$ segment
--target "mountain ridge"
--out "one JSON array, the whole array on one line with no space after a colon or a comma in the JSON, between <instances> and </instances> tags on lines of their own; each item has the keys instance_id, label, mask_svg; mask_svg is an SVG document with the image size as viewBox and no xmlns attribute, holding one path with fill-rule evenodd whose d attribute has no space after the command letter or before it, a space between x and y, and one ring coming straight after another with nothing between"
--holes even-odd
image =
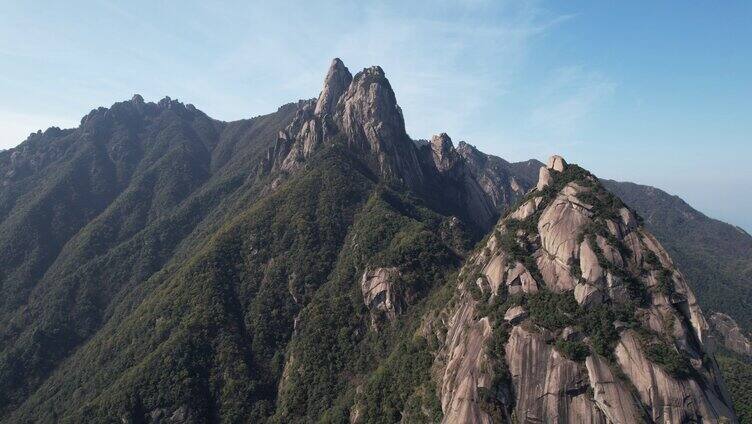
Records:
<instances>
[{"instance_id":1,"label":"mountain ridge","mask_svg":"<svg viewBox=\"0 0 752 424\"><path fill-rule=\"evenodd\" d=\"M303 422L307 421L414 422L437 421L450 415L435 374L442 336L430 337L425 326L454 301L456 274L478 250L471 249L476 240L497 238L490 229L521 200L529 200L530 190L543 190L540 174L564 172L564 159L544 167L534 160L512 164L440 133L424 143L410 140L393 91L381 67L367 68L353 76L339 59L333 60L319 98L284 105L272 114L226 123L168 97L152 104L140 96L89 112L76 129L39 132L17 148L0 153L0 287L6 295L0 303L0 386L0 419L24 422L79 422L117 420L128 422ZM530 275L540 286L567 275L553 262ZM516 276L530 286L527 273Z\"/></svg>"}]
</instances>

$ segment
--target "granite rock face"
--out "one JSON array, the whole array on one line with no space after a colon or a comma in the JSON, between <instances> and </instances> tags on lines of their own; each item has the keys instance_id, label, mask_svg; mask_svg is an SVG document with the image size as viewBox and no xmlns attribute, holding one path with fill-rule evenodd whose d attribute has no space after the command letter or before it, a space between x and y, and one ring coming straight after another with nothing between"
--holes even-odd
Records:
<instances>
[{"instance_id":1,"label":"granite rock face","mask_svg":"<svg viewBox=\"0 0 752 424\"><path fill-rule=\"evenodd\" d=\"M752 343L744 334L739 326L733 318L722 313L717 312L710 315L709 320L712 328L717 335L721 344L727 349L738 354L748 356L752 356Z\"/></svg>"},{"instance_id":2,"label":"granite rock face","mask_svg":"<svg viewBox=\"0 0 752 424\"><path fill-rule=\"evenodd\" d=\"M493 206L498 211L503 211L510 207L520 198L524 195L527 190L534 186L536 182L535 177L530 177L528 168L535 165L524 163L510 163L500 158L482 153L470 144L460 141L456 150L463 159L466 165L481 187Z\"/></svg>"},{"instance_id":3,"label":"granite rock face","mask_svg":"<svg viewBox=\"0 0 752 424\"><path fill-rule=\"evenodd\" d=\"M445 422L561 422L612 423L657 422L736 422L730 400L714 359L708 325L685 279L655 238L641 226L637 215L605 190L593 175L555 155L541 171L539 184L529 192L519 208L500 221L486 244L469 257L459 276L455 303L446 313L454 318L445 322L448 336L436 358L436 377L440 383ZM470 354L458 340L472 340L473 346L481 342L487 344L482 354L475 346ZM488 291L470 290L471 284L488 287ZM483 284L474 282L479 273Z\"/></svg>"},{"instance_id":4,"label":"granite rock face","mask_svg":"<svg viewBox=\"0 0 752 424\"><path fill-rule=\"evenodd\" d=\"M352 76L349 70L339 58L334 58L326 76L323 89L317 100L314 112L317 115L333 114L340 98L348 88L352 80Z\"/></svg>"},{"instance_id":5,"label":"granite rock face","mask_svg":"<svg viewBox=\"0 0 752 424\"><path fill-rule=\"evenodd\" d=\"M396 283L400 276L398 268L378 268L370 270L366 270L361 278L361 287L364 303L371 311L372 323L372 327L377 328L378 322L383 318L392 322L401 311L402 307L402 299L396 291Z\"/></svg>"},{"instance_id":6,"label":"granite rock face","mask_svg":"<svg viewBox=\"0 0 752 424\"><path fill-rule=\"evenodd\" d=\"M455 148L451 138L445 133L434 136L430 142L412 140L406 132L403 115L391 86L382 68L375 66L364 69L353 76L340 59L333 59L319 96L316 100L300 101L294 120L278 135L275 145L270 148L263 168L268 175L277 169L284 172L272 184L272 189L278 186L283 178L303 167L310 157L323 146L338 142L345 143L351 151L365 159L374 172L386 180L398 182L410 190L425 197L448 214L455 215L476 226L480 232L485 232L495 223L500 212L508 207L535 183L524 177L525 171L513 172L516 165L482 153L470 145L461 142L459 148Z\"/></svg>"}]
</instances>

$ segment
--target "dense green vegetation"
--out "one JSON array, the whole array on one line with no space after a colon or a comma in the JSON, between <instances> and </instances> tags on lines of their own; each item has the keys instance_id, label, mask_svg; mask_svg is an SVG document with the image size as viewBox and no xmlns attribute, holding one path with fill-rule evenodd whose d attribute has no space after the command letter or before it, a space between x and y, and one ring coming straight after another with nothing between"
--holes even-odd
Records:
<instances>
[{"instance_id":1,"label":"dense green vegetation","mask_svg":"<svg viewBox=\"0 0 752 424\"><path fill-rule=\"evenodd\" d=\"M318 293L312 304L301 313L298 334L293 341L291 355L299 364L283 387L278 416L284 421L306 416L319 416L326 412L328 417L343 416L349 411L351 395L342 395L352 389L352 383L347 377L377 372L366 384L358 408L375 422L394 422L396 416L408 403L413 404L417 391L429 402L430 410L435 410L435 390L429 376L430 362L426 352L418 354L415 346L426 346L425 342L412 339L418 319L406 319L383 327L378 333L368 330L369 312L364 305L357 281L366 267L395 266L405 270L401 278L399 291L414 304L406 313L413 314L421 310L422 299L427 289L440 286L446 273L459 265L450 248L440 237L440 217L403 196L398 196L385 188L375 192L358 215L350 231L349 242L328 282ZM394 380L404 381L404 384L387 384L384 379L387 375ZM382 367L374 370L374 365L384 363ZM407 360L407 351L414 357ZM399 212L409 211L408 216ZM389 354L396 347L398 351Z\"/></svg>"},{"instance_id":2,"label":"dense green vegetation","mask_svg":"<svg viewBox=\"0 0 752 424\"><path fill-rule=\"evenodd\" d=\"M660 341L654 341L646 344L645 349L646 357L652 362L662 367L667 372L673 376L679 378L686 378L692 375L693 371L688 358L674 347Z\"/></svg>"},{"instance_id":3,"label":"dense green vegetation","mask_svg":"<svg viewBox=\"0 0 752 424\"><path fill-rule=\"evenodd\" d=\"M283 107L275 114L233 123L215 122L193 108L168 99L155 104L136 99L92 112L78 130L51 130L28 141L21 159L0 155L0 171L10 179L1 187L3 231L0 241L0 282L7 295L0 302L0 386L0 418L15 421L54 422L142 422L145 416L181 414L200 422L345 422L355 410L370 422L434 422L442 418L436 389L429 373L437 343L418 335L419 316L446 303L452 291L446 280L478 236L478 227L437 212L452 207L436 192L429 198L417 197L399 184L378 179L370 161L352 150L341 136L333 138L292 175L274 169L277 133L295 116L296 105ZM393 323L364 305L359 282L365 269L394 266L400 274L391 284L401 306ZM82 152L71 159L61 152L65 150ZM47 211L62 211L63 215L47 216ZM44 239L47 232L61 239Z\"/></svg>"},{"instance_id":4,"label":"dense green vegetation","mask_svg":"<svg viewBox=\"0 0 752 424\"><path fill-rule=\"evenodd\" d=\"M272 114L232 123L214 121L194 108L167 99L156 105L137 99L92 111L77 130L52 129L32 136L15 156L0 151L0 357L0 422L144 422L145 417L183 414L198 422L348 422L352 413L369 422L440 422L441 409L431 372L438 339L423 334L421 317L452 302L457 269L466 253L485 230L469 220L471 213L444 199L442 185L428 186L433 193L412 193L399 183L378 178L370 162L347 147L341 136L328 141L292 175L274 168L278 131L293 119L298 105L289 105ZM581 362L591 349L609 358L618 337L613 322L619 320L634 327L632 305L578 306L571 294L557 294L543 289L537 294L510 296L503 292L490 301L488 282L471 272L470 295L480 302L477 313L490 316L494 332L488 350L495 379L490 389L479 391L484 409L496 418L509 415L511 378L503 360L508 331L502 316L510 306L525 305L534 324L556 331L570 325L587 337L590 342L555 340L554 347L566 357ZM394 267L400 272L390 288L398 298L399 308L393 321L364 305L360 282L364 271L378 267ZM523 221L508 219L505 231L490 235L541 282L529 240L516 234L537 232L539 213ZM593 238L599 234L623 254L632 254L600 226L583 232L604 267L626 279L635 300L647 297L644 286L608 263ZM682 375L686 361L668 343L645 342L651 358L676 375ZM521 200L542 196L545 204L568 182L577 181L595 188L590 173L572 164L547 189ZM622 203L601 189L580 201L596 204L598 218L614 217ZM648 257L668 289L670 275L655 258ZM743 369L744 362L721 362L724 369ZM736 397L745 392L740 379L730 386Z\"/></svg>"},{"instance_id":5,"label":"dense green vegetation","mask_svg":"<svg viewBox=\"0 0 752 424\"><path fill-rule=\"evenodd\" d=\"M726 352L720 352L715 355L723 375L728 389L731 395L735 410L741 424L752 424L752 387L749 382L752 381L752 363L749 358L741 358L734 354Z\"/></svg>"},{"instance_id":6,"label":"dense green vegetation","mask_svg":"<svg viewBox=\"0 0 752 424\"><path fill-rule=\"evenodd\" d=\"M155 283L164 279L155 273L171 260L176 263L190 254L189 244L181 245L198 234L212 231L243 201L233 196L242 192L246 201L257 196L252 183L243 184L256 171L243 161L258 162L279 126L290 119L293 108L283 108L276 114L231 124L219 123L179 103L145 104L135 101L116 104L109 110L92 111L80 129L54 132L35 139L16 163L13 179L2 186L0 193L13 207L1 224L0 251L8 260L3 259L0 280L5 294L0 312L0 330L4 338L0 348L0 415L8 406L21 402L57 367L58 363L108 322L119 322L154 286L141 283L153 274ZM88 212L91 187L107 187L109 201L97 203L97 212ZM26 262L17 264L10 256L24 252L37 252L23 257ZM219 157L220 150L235 150L235 160ZM223 171L210 179L209 169L223 165ZM17 237L28 237L36 245L27 247ZM231 147L240 137L247 140L242 146ZM206 152L213 147L219 156L214 158ZM27 227L18 227L19 220L28 221ZM64 246L55 237L68 237ZM51 211L59 211L62 215L44 216ZM0 167L10 165L0 160Z\"/></svg>"},{"instance_id":7,"label":"dense green vegetation","mask_svg":"<svg viewBox=\"0 0 752 424\"><path fill-rule=\"evenodd\" d=\"M574 361L580 362L584 362L586 358L590 355L590 350L588 346L584 343L580 341L569 341L559 339L556 343L556 350L560 352L563 356Z\"/></svg>"},{"instance_id":8,"label":"dense green vegetation","mask_svg":"<svg viewBox=\"0 0 752 424\"><path fill-rule=\"evenodd\" d=\"M424 423L423 410L436 419L436 390L429 377L430 358L425 340L414 339L416 319L388 325L378 333L369 328L370 315L363 302L358 281L366 266L397 266L404 270L396 287L408 300L408 313L418 313L429 289L441 285L447 272L458 266L456 237L443 241L444 218L419 205L417 201L376 183L345 150L335 146L319 155L315 166L229 222L186 259L153 276L147 284L156 292L135 308L122 308L109 323L36 393L19 412L18 416L65 422L87 420L99 421L156 411L163 405L188 405L195 416L234 422L242 419L265 420L276 413L280 421L315 417L338 422L346 418L353 403L358 401L363 414L388 422L404 411ZM280 409L276 409L277 389L288 357L294 365L281 389ZM89 401L78 406L56 403L56 399L72 397L74 390ZM366 397L355 396L353 381L342 373L362 379ZM290 355L285 354L296 316L298 324ZM101 386L101 381L118 381L114 385ZM97 368L83 367L83 363L98 363ZM388 378L405 384L386 384ZM116 356L101 355L118 349Z\"/></svg>"}]
</instances>

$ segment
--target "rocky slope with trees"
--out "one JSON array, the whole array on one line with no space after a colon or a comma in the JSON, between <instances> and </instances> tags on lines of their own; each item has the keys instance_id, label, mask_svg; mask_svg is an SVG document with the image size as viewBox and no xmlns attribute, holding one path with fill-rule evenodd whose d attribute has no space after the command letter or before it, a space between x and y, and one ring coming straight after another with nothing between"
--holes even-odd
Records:
<instances>
[{"instance_id":1,"label":"rocky slope with trees","mask_svg":"<svg viewBox=\"0 0 752 424\"><path fill-rule=\"evenodd\" d=\"M0 152L0 388L0 422L77 422L186 423L213 422L535 422L543 420L602 422L736 420L715 361L708 325L685 278L635 212L610 193L589 173L556 157L546 168L536 161L509 163L441 133L428 140L411 140L393 91L381 67L369 67L354 75L337 59L333 60L319 98L287 104L274 113L234 122L220 122L177 100L145 101L139 97L88 113L78 128L35 133L17 148ZM727 319L722 321L735 347L741 340Z\"/></svg>"}]
</instances>

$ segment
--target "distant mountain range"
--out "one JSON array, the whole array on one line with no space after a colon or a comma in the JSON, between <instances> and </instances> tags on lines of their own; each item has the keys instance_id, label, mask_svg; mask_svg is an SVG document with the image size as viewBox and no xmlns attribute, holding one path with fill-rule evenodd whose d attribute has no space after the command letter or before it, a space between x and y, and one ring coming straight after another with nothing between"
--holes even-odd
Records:
<instances>
[{"instance_id":1,"label":"distant mountain range","mask_svg":"<svg viewBox=\"0 0 752 424\"><path fill-rule=\"evenodd\" d=\"M89 112L77 128L40 131L15 148L0 153L0 422L72 422L189 423L216 422L479 422L750 422L747 398L752 386L728 375L730 395L713 353L718 351L723 372L750 373L747 333L752 326L752 237L740 229L702 215L680 199L652 187L600 179L560 158L511 163L439 133L430 140L410 140L394 93L381 67L367 68L353 76L339 59L333 60L318 98L284 105L271 114L234 122L216 121L194 107L166 97L154 104L139 97Z\"/></svg>"}]
</instances>

